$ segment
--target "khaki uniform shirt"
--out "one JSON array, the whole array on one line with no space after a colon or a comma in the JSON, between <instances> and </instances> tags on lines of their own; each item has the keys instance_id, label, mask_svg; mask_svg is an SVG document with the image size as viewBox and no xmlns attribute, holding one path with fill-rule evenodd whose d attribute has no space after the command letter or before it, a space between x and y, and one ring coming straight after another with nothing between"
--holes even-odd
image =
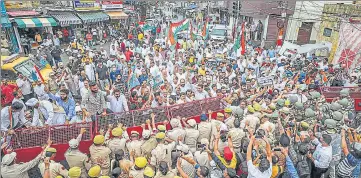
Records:
<instances>
[{"instance_id":1,"label":"khaki uniform shirt","mask_svg":"<svg viewBox=\"0 0 361 178\"><path fill-rule=\"evenodd\" d=\"M124 150L122 151L126 152L126 144L127 140L123 138L119 139L121 138L113 138L113 139L106 141L106 143L107 147L111 150L112 154L111 152L111 158L115 159L115 153L119 152L120 150Z\"/></svg>"},{"instance_id":2,"label":"khaki uniform shirt","mask_svg":"<svg viewBox=\"0 0 361 178\"><path fill-rule=\"evenodd\" d=\"M211 125L212 127L211 132L212 130L211 134L210 147L212 150L213 148L214 143L215 139L215 135L217 134L217 126L219 126L223 123L221 121L215 120L211 120Z\"/></svg>"},{"instance_id":3,"label":"khaki uniform shirt","mask_svg":"<svg viewBox=\"0 0 361 178\"><path fill-rule=\"evenodd\" d=\"M175 169L171 169L173 170L168 171L166 175L164 175L159 171L157 172L154 178L175 178L173 177L177 176L177 170Z\"/></svg>"},{"instance_id":4,"label":"khaki uniform shirt","mask_svg":"<svg viewBox=\"0 0 361 178\"><path fill-rule=\"evenodd\" d=\"M129 173L129 177L134 178L144 178L144 169L141 170L137 170L133 167L135 166L133 166L130 171Z\"/></svg>"},{"instance_id":5,"label":"khaki uniform shirt","mask_svg":"<svg viewBox=\"0 0 361 178\"><path fill-rule=\"evenodd\" d=\"M169 166L172 165L172 161L171 156L172 150L175 149L176 143L177 142L173 142L166 145L162 143L159 143L156 148L152 150L151 155L152 155L150 164L154 166L156 166L160 163L159 162L163 161L167 162Z\"/></svg>"},{"instance_id":6,"label":"khaki uniform shirt","mask_svg":"<svg viewBox=\"0 0 361 178\"><path fill-rule=\"evenodd\" d=\"M204 167L210 168L210 161L208 155L209 154L205 151L204 150L201 154L201 151L196 151L194 154L195 161L201 166L206 166Z\"/></svg>"},{"instance_id":7,"label":"khaki uniform shirt","mask_svg":"<svg viewBox=\"0 0 361 178\"><path fill-rule=\"evenodd\" d=\"M147 156L149 159L151 156L151 152L158 144L158 143L155 137L153 136L151 136L148 140L144 140L144 142L141 147L141 149L142 155Z\"/></svg>"},{"instance_id":8,"label":"khaki uniform shirt","mask_svg":"<svg viewBox=\"0 0 361 178\"><path fill-rule=\"evenodd\" d=\"M211 137L212 130L212 126L211 122L201 121L197 126L197 128L199 132L199 136L197 140L198 143L199 141L200 143L201 139L205 138L209 141Z\"/></svg>"},{"instance_id":9,"label":"khaki uniform shirt","mask_svg":"<svg viewBox=\"0 0 361 178\"><path fill-rule=\"evenodd\" d=\"M182 142L184 141L185 135L185 130L181 128L174 128L173 130L169 130L167 133L167 135L171 140L176 141L177 141L179 136L181 136L183 138Z\"/></svg>"},{"instance_id":10,"label":"khaki uniform shirt","mask_svg":"<svg viewBox=\"0 0 361 178\"><path fill-rule=\"evenodd\" d=\"M42 155L40 154L34 159L26 163L14 164L9 166L1 165L1 176L4 178L29 178L28 173L27 171L36 166L42 157Z\"/></svg>"},{"instance_id":11,"label":"khaki uniform shirt","mask_svg":"<svg viewBox=\"0 0 361 178\"><path fill-rule=\"evenodd\" d=\"M220 139L219 138L218 145L218 150L222 156L224 153L224 149L227 145L228 147L228 141L224 142Z\"/></svg>"},{"instance_id":12,"label":"khaki uniform shirt","mask_svg":"<svg viewBox=\"0 0 361 178\"><path fill-rule=\"evenodd\" d=\"M66 161L68 162L70 168L73 167L77 167L81 168L82 172L81 174L81 178L87 178L87 169L88 171L91 167L91 163L87 156L87 155L76 149L77 150L68 150L65 154Z\"/></svg>"},{"instance_id":13,"label":"khaki uniform shirt","mask_svg":"<svg viewBox=\"0 0 361 178\"><path fill-rule=\"evenodd\" d=\"M241 146L241 142L243 137L246 135L244 131L242 130L244 129L237 128L233 128L229 131L228 135L231 136L231 139L234 147L236 148L240 148Z\"/></svg>"},{"instance_id":14,"label":"khaki uniform shirt","mask_svg":"<svg viewBox=\"0 0 361 178\"><path fill-rule=\"evenodd\" d=\"M98 165L101 167L102 175L109 175L110 162L110 158L111 150L107 147L103 146L99 146L91 145L89 149L91 157L90 156L91 160L93 166ZM102 159L102 163L98 162L98 159Z\"/></svg>"},{"instance_id":15,"label":"khaki uniform shirt","mask_svg":"<svg viewBox=\"0 0 361 178\"><path fill-rule=\"evenodd\" d=\"M185 136L184 142L189 148L192 153L194 153L196 151L197 147L197 140L200 134L199 131L193 128L186 128L185 131L186 135Z\"/></svg>"},{"instance_id":16,"label":"khaki uniform shirt","mask_svg":"<svg viewBox=\"0 0 361 178\"><path fill-rule=\"evenodd\" d=\"M134 141L130 141L126 143L127 148L129 152L129 153L133 150L135 150L135 157L138 157L143 156L141 150L141 146L143 145L144 141L145 140L132 140Z\"/></svg>"},{"instance_id":17,"label":"khaki uniform shirt","mask_svg":"<svg viewBox=\"0 0 361 178\"><path fill-rule=\"evenodd\" d=\"M260 119L257 117L253 115L247 115L244 120L241 121L241 123L245 124L247 120L249 123L249 127L253 129L254 130L256 130L257 123L258 124L260 123Z\"/></svg>"},{"instance_id":18,"label":"khaki uniform shirt","mask_svg":"<svg viewBox=\"0 0 361 178\"><path fill-rule=\"evenodd\" d=\"M50 162L49 168L50 174L50 178L55 178L60 175L64 177L67 177L68 175L68 170L67 170L59 163L57 163L52 160ZM40 170L41 175L44 176L45 170L45 166L44 162L41 162L38 166L38 167Z\"/></svg>"},{"instance_id":19,"label":"khaki uniform shirt","mask_svg":"<svg viewBox=\"0 0 361 178\"><path fill-rule=\"evenodd\" d=\"M229 130L233 128L234 128L234 122L235 118L232 116L228 118L223 122L226 124L226 125L228 129Z\"/></svg>"}]
</instances>

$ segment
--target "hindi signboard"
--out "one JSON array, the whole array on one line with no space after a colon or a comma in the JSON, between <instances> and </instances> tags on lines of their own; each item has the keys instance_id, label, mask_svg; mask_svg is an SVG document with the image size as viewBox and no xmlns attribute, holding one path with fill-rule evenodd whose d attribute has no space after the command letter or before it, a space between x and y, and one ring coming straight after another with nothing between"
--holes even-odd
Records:
<instances>
[{"instance_id":1,"label":"hindi signboard","mask_svg":"<svg viewBox=\"0 0 361 178\"><path fill-rule=\"evenodd\" d=\"M262 86L266 86L271 85L273 84L273 80L274 80L273 76L269 76L267 77L261 77L257 79L259 85Z\"/></svg>"},{"instance_id":2,"label":"hindi signboard","mask_svg":"<svg viewBox=\"0 0 361 178\"><path fill-rule=\"evenodd\" d=\"M100 6L99 3L94 0L74 0L73 3L74 1L74 6L75 10L100 10Z\"/></svg>"}]
</instances>

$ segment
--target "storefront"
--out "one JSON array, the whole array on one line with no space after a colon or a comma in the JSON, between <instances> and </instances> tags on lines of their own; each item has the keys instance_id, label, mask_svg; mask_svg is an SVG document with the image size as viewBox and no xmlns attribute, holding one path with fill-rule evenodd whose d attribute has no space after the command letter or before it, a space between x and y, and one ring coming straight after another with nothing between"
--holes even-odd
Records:
<instances>
[{"instance_id":1,"label":"storefront","mask_svg":"<svg viewBox=\"0 0 361 178\"><path fill-rule=\"evenodd\" d=\"M119 28L120 26L121 25L126 26L128 23L127 18L128 20L128 15L124 12L120 10L118 11L106 11L106 13L110 18L111 25L113 25L113 27Z\"/></svg>"},{"instance_id":2,"label":"storefront","mask_svg":"<svg viewBox=\"0 0 361 178\"><path fill-rule=\"evenodd\" d=\"M2 51L4 53L6 52L10 54L19 52L18 43L15 35L14 34L14 30L6 12L4 1L1 1L1 47L4 48Z\"/></svg>"},{"instance_id":3,"label":"storefront","mask_svg":"<svg viewBox=\"0 0 361 178\"><path fill-rule=\"evenodd\" d=\"M58 25L54 18L50 17L46 17L32 16L33 15L41 15L34 11L18 11L16 12L8 12L8 14L15 18L10 18L11 22L13 22L14 30L18 43L18 47L20 48L19 52L23 52L23 50L20 43L22 37L23 38L27 38L30 40L30 44L32 49L36 48L40 45L34 40L34 38L37 32L41 35L43 40L49 37L52 38L53 35L53 31L52 27L54 27Z\"/></svg>"},{"instance_id":4,"label":"storefront","mask_svg":"<svg viewBox=\"0 0 361 178\"><path fill-rule=\"evenodd\" d=\"M83 25L81 19L77 16L73 10L63 11L59 10L49 10L47 14L51 16L58 22L59 26L55 28L54 27L54 31L62 30L65 28L68 30L70 38L72 36L74 36L76 38L77 38L76 33L77 30L81 30L83 27Z\"/></svg>"},{"instance_id":5,"label":"storefront","mask_svg":"<svg viewBox=\"0 0 361 178\"><path fill-rule=\"evenodd\" d=\"M90 28L104 27L107 22L108 24L109 20L109 16L103 12L101 11L86 11L82 12L77 12L78 17L82 20L84 28L83 28L81 32L77 31L77 36L82 35L80 36L85 37L86 33L92 29Z\"/></svg>"}]
</instances>

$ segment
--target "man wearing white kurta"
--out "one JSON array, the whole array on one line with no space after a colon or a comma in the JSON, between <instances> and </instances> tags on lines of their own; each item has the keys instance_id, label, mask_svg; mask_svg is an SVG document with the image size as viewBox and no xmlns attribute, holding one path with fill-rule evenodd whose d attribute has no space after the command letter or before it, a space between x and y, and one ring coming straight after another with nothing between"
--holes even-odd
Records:
<instances>
[{"instance_id":1,"label":"man wearing white kurta","mask_svg":"<svg viewBox=\"0 0 361 178\"><path fill-rule=\"evenodd\" d=\"M65 123L66 118L66 114L64 110L63 111L61 107L55 108L54 108L52 103L48 101L44 100L43 101L39 101L35 98L31 98L25 103L26 105L34 108L34 113L33 117L36 119L39 119L40 121L44 121L45 125L60 125Z\"/></svg>"}]
</instances>

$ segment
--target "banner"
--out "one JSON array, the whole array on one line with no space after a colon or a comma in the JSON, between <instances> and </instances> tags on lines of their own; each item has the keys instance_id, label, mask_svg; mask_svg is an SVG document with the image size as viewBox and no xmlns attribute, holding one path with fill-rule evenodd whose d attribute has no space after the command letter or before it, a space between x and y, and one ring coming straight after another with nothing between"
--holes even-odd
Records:
<instances>
[{"instance_id":1,"label":"banner","mask_svg":"<svg viewBox=\"0 0 361 178\"><path fill-rule=\"evenodd\" d=\"M101 6L103 10L112 9L121 9L123 8L123 4L122 1L102 1L102 5Z\"/></svg>"},{"instance_id":2,"label":"banner","mask_svg":"<svg viewBox=\"0 0 361 178\"><path fill-rule=\"evenodd\" d=\"M74 0L73 3L74 1L74 6L75 10L100 10L100 6L99 3L98 3L94 0Z\"/></svg>"},{"instance_id":3,"label":"banner","mask_svg":"<svg viewBox=\"0 0 361 178\"><path fill-rule=\"evenodd\" d=\"M273 80L274 80L273 76L268 76L270 77L261 77L257 79L258 83L260 86L264 86L273 85Z\"/></svg>"}]
</instances>

